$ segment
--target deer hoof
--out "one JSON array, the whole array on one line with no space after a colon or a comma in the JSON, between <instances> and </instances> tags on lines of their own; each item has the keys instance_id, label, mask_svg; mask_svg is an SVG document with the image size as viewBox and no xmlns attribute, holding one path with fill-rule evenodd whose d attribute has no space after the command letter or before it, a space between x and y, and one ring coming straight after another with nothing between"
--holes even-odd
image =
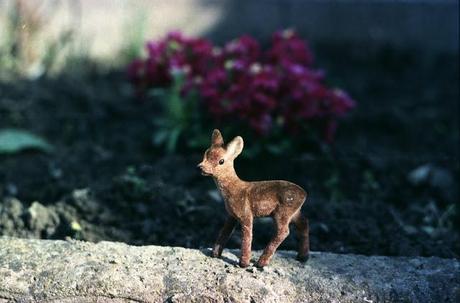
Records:
<instances>
[{"instance_id":1,"label":"deer hoof","mask_svg":"<svg viewBox=\"0 0 460 303\"><path fill-rule=\"evenodd\" d=\"M257 267L262 268L268 265L269 264L269 260L264 258L260 258L257 263Z\"/></svg>"},{"instance_id":2,"label":"deer hoof","mask_svg":"<svg viewBox=\"0 0 460 303\"><path fill-rule=\"evenodd\" d=\"M298 254L296 259L300 262L307 262L309 258L309 255L303 255L305 256L299 255Z\"/></svg>"},{"instance_id":3,"label":"deer hoof","mask_svg":"<svg viewBox=\"0 0 460 303\"><path fill-rule=\"evenodd\" d=\"M214 248L211 255L213 255L211 256L215 258L219 258L221 257L222 251L220 248L221 247L214 247Z\"/></svg>"},{"instance_id":4,"label":"deer hoof","mask_svg":"<svg viewBox=\"0 0 460 303\"><path fill-rule=\"evenodd\" d=\"M239 265L241 268L245 268L249 266L249 261L244 261L240 260L239 263Z\"/></svg>"}]
</instances>

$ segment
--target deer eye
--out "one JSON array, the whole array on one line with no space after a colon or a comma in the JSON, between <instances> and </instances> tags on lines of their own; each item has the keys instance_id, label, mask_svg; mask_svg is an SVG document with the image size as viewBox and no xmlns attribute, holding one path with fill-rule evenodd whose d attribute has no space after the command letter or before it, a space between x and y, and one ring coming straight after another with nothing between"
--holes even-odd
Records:
<instances>
[{"instance_id":1,"label":"deer eye","mask_svg":"<svg viewBox=\"0 0 460 303\"><path fill-rule=\"evenodd\" d=\"M222 165L224 164L224 159L220 159L222 160L219 160L219 164Z\"/></svg>"}]
</instances>

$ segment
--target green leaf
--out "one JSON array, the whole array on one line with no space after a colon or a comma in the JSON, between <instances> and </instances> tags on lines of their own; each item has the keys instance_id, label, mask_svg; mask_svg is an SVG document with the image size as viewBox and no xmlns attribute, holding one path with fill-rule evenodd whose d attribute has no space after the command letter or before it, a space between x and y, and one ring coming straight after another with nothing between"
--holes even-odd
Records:
<instances>
[{"instance_id":1,"label":"green leaf","mask_svg":"<svg viewBox=\"0 0 460 303\"><path fill-rule=\"evenodd\" d=\"M160 130L156 132L155 132L153 136L153 141L154 145L158 145L156 146L163 144L167 139L168 135L168 131L166 130Z\"/></svg>"},{"instance_id":2,"label":"green leaf","mask_svg":"<svg viewBox=\"0 0 460 303\"><path fill-rule=\"evenodd\" d=\"M286 140L282 140L284 141L278 142L277 144L271 143L273 144L267 144L266 147L268 151L274 155L280 155L285 153L289 150L290 144L290 142Z\"/></svg>"},{"instance_id":3,"label":"green leaf","mask_svg":"<svg viewBox=\"0 0 460 303\"><path fill-rule=\"evenodd\" d=\"M38 150L48 152L52 150L52 146L43 139L27 131L16 129L4 129L0 131L0 154L11 154L30 149Z\"/></svg>"},{"instance_id":4,"label":"green leaf","mask_svg":"<svg viewBox=\"0 0 460 303\"><path fill-rule=\"evenodd\" d=\"M168 140L166 148L169 153L170 153L174 152L177 146L177 142L180 134L182 130L180 128L176 128L172 130L168 138Z\"/></svg>"},{"instance_id":5,"label":"green leaf","mask_svg":"<svg viewBox=\"0 0 460 303\"><path fill-rule=\"evenodd\" d=\"M163 88L154 88L150 90L149 89L148 95L149 97L153 97L164 98L166 96L167 92L167 90Z\"/></svg>"}]
</instances>

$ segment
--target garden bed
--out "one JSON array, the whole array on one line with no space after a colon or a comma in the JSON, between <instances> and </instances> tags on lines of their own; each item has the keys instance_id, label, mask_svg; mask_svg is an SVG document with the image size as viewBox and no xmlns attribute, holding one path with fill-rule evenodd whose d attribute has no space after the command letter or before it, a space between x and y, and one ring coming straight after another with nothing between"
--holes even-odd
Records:
<instances>
[{"instance_id":1,"label":"garden bed","mask_svg":"<svg viewBox=\"0 0 460 303\"><path fill-rule=\"evenodd\" d=\"M326 67L331 80L345 88L358 103L354 111L340 126L333 146L324 146L320 152L307 150L289 157L262 155L254 159L236 160L236 170L243 179L287 179L303 185L311 195L303 209L311 221L311 246L313 250L386 255L412 255L458 257L460 253L458 195L456 191L459 175L458 146L458 56L416 55L411 52L397 52L389 50L372 51L335 45L319 47L316 51L320 65ZM80 77L67 72L55 78L3 80L0 84L0 128L15 127L29 130L47 139L55 147L51 153L29 152L0 156L0 235L56 239L73 238L92 241L109 240L141 245L146 244L192 247L210 247L225 217L225 210L211 179L202 177L195 167L202 157L201 153L167 155L152 146L151 139L156 113L156 104L136 102L124 73L114 71L109 73L90 72ZM254 249L261 249L271 237L270 220L261 219L256 222L254 234ZM296 242L293 236L281 246L285 249L294 249ZM239 232L230 240L229 247L239 247Z\"/></svg>"}]
</instances>

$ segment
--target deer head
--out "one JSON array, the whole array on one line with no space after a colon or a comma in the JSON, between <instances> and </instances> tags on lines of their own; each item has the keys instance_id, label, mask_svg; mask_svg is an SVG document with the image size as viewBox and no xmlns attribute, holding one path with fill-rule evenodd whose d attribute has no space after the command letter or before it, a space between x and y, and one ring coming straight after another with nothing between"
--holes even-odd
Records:
<instances>
[{"instance_id":1,"label":"deer head","mask_svg":"<svg viewBox=\"0 0 460 303\"><path fill-rule=\"evenodd\" d=\"M222 177L226 175L234 173L233 161L243 150L244 143L242 137L238 136L225 146L223 138L219 130L215 129L212 134L211 141L211 146L205 151L203 159L198 165L203 175L208 176L212 176L216 178Z\"/></svg>"}]
</instances>

